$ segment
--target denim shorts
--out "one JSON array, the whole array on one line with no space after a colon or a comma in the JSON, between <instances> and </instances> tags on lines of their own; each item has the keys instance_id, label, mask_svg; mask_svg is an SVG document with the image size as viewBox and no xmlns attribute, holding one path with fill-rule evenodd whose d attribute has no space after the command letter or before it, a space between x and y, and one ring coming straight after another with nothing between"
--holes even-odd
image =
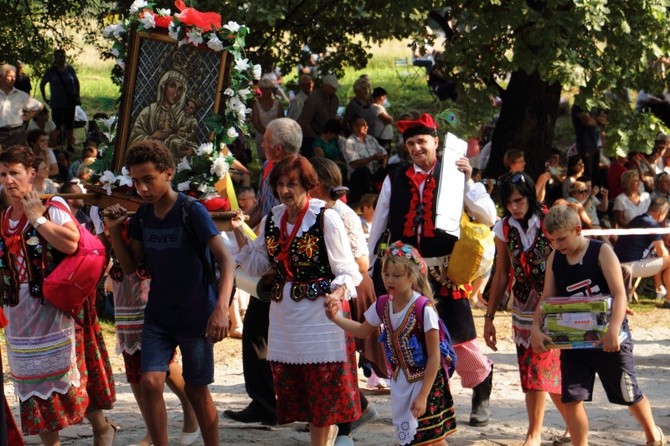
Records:
<instances>
[{"instance_id":1,"label":"denim shorts","mask_svg":"<svg viewBox=\"0 0 670 446\"><path fill-rule=\"evenodd\" d=\"M142 344L141 367L142 373L153 372L168 372L169 365L173 358L176 347L180 349L182 355L183 369L183 377L186 383L193 386L208 385L214 381L214 365L213 344L204 336L185 336L173 335L157 326L145 323L142 334Z\"/></svg>"}]
</instances>

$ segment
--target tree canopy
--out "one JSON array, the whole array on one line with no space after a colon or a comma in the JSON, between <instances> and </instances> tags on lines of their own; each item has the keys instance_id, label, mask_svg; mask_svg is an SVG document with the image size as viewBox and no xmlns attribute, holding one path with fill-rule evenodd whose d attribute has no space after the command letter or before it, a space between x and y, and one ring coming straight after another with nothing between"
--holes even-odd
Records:
<instances>
[{"instance_id":1,"label":"tree canopy","mask_svg":"<svg viewBox=\"0 0 670 446\"><path fill-rule=\"evenodd\" d=\"M626 150L650 150L654 134L661 129L656 119L648 114L635 113L628 99L628 89L659 93L666 90L670 72L661 73L659 60L670 55L670 11L666 0L633 0L627 1L589 0L445 0L442 25L449 38L446 45L444 62L450 74L463 84L465 116L472 109L490 108L490 95L502 96L503 101L498 128L494 134L492 159L496 167L501 166L502 155L507 148L518 148L536 155L528 156L531 172L537 173L542 167L551 142L561 90L579 91L575 101L586 109L609 109L608 149L619 147Z\"/></svg>"},{"instance_id":2,"label":"tree canopy","mask_svg":"<svg viewBox=\"0 0 670 446\"><path fill-rule=\"evenodd\" d=\"M96 0L26 0L4 2L0 19L0 53L4 62L15 64L20 60L29 64L39 73L51 63L54 48L68 48L73 46L73 36L72 30L83 30L87 23L82 19L101 6Z\"/></svg>"},{"instance_id":3,"label":"tree canopy","mask_svg":"<svg viewBox=\"0 0 670 446\"><path fill-rule=\"evenodd\" d=\"M502 96L503 104L494 136L492 160L499 161L507 148L515 147L538 156L527 156L531 173L538 173L551 146L561 92L578 93L575 100L586 109L602 108L609 111L607 143L609 149L620 147L626 151L648 149L653 134L662 128L650 114L634 113L626 92L630 89L656 93L666 90L670 71L661 72L659 60L670 55L670 7L665 0L413 0L288 0L253 2L246 0L192 0L185 3L200 10L220 12L225 23L230 20L247 25L252 30L247 39L248 56L266 70L277 66L287 73L310 55L302 49L308 44L311 53L321 53L320 68L340 75L345 67L363 68L368 61L370 44L385 40L421 35L427 16L441 25L447 37L442 60L444 71L460 83L463 94L458 106L463 120L478 121L491 114L490 96ZM32 0L7 3L0 18L0 51L8 61L23 60L39 68L50 60L52 49L58 46L72 47L73 43L67 30L82 29L85 16L97 16L103 25L108 25L127 12L133 0L121 0L112 5L99 0ZM149 2L157 7L175 9L174 0Z\"/></svg>"}]
</instances>

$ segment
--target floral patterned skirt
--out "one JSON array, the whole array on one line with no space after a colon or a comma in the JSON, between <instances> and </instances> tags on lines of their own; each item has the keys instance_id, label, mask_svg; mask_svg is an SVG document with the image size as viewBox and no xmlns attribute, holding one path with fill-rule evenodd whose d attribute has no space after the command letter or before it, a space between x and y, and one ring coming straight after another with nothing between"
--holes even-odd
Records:
<instances>
[{"instance_id":1,"label":"floral patterned skirt","mask_svg":"<svg viewBox=\"0 0 670 446\"><path fill-rule=\"evenodd\" d=\"M53 393L47 400L34 396L25 401L20 403L21 424L23 435L34 435L62 430L65 427L77 424L83 420L85 414L95 410L106 409L111 409L115 398L115 390L111 366L94 306L93 299L89 299L76 318L76 361L81 377L79 387L72 386L65 394Z\"/></svg>"},{"instance_id":2,"label":"floral patterned skirt","mask_svg":"<svg viewBox=\"0 0 670 446\"><path fill-rule=\"evenodd\" d=\"M355 343L352 336L346 334L346 350L347 362L342 362L307 364L291 364L275 362L270 362L277 401L277 424L285 424L297 421L310 422L316 427L324 427L335 424L349 422L360 418L361 413L359 392L357 380L357 367L355 355ZM348 306L343 300L344 317L348 317Z\"/></svg>"},{"instance_id":3,"label":"floral patterned skirt","mask_svg":"<svg viewBox=\"0 0 670 446\"><path fill-rule=\"evenodd\" d=\"M560 350L555 349L551 349L543 353L536 353L532 349L518 345L516 346L522 390L525 392L531 390L549 392L547 393L561 394Z\"/></svg>"},{"instance_id":4,"label":"floral patterned skirt","mask_svg":"<svg viewBox=\"0 0 670 446\"><path fill-rule=\"evenodd\" d=\"M441 440L456 431L456 420L453 405L453 400L449 388L449 384L444 371L440 368L430 392L427 400L426 411L423 416L418 419L418 429L410 445L423 445L432 443Z\"/></svg>"}]
</instances>

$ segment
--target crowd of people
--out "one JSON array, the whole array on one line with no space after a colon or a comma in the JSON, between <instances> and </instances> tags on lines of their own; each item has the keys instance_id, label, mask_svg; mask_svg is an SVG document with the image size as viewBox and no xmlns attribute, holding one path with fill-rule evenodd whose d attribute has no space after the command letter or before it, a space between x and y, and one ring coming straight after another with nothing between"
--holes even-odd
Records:
<instances>
[{"instance_id":1,"label":"crowd of people","mask_svg":"<svg viewBox=\"0 0 670 446\"><path fill-rule=\"evenodd\" d=\"M225 410L222 415L240 423L282 424L307 421L312 446L353 445L352 432L379 416L358 385L359 366L376 386L390 388L392 417L397 444L444 445L457 426L449 380L454 371L472 392L469 425L479 427L489 424L494 365L481 348L470 306L486 306L483 340L492 351L497 349L495 314L512 295L512 328L529 425L523 446L540 446L547 393L565 421L566 431L553 444L588 445L588 420L583 402L591 399L596 372L610 402L627 406L644 431L647 446L667 444L637 383L626 314L637 278L652 277L661 308L670 308L670 241L658 233L585 238L582 228L661 228L670 209L670 138L660 134L649 155L620 153L612 162L602 155L607 114L572 108L577 142L566 155L556 149L548 155L546 171L534 179L525 172L524 150L509 150L503 159L508 173L496 179L485 179L487 141L478 157L461 157L444 169L438 154L440 140L437 122L427 113L393 118L385 106L387 91L363 75L354 83L354 96L339 117L338 78L329 74L316 81L303 73L285 113L276 76L260 80L251 114L261 169L256 191L247 179L236 186L239 206L230 231L222 236L203 205L172 188L175 169L174 149L150 137L131 143L124 160L142 205L132 216L119 204L101 210L88 208L81 199L54 198L72 210L72 214L42 203L39 193L83 193L90 163L97 158L96 134L90 134L79 161L64 165L50 143L56 132L70 146L69 109L80 97L76 75L60 52L40 88L50 83L52 112L61 116L52 123L44 105L15 89L16 68L0 66L0 91L17 103L16 114L0 128L0 182L7 206L0 221L0 268L6 279L1 290L8 358L20 405L22 435L39 435L44 445L60 445L59 430L88 418L92 426L95 446L113 445L117 427L101 411L112 409L116 392L92 299L74 316L60 311L41 298L41 284L49 273L32 260L48 249L57 259L76 251L79 238L73 218L87 225L108 247L118 350L123 356L126 375L148 431L136 444L167 446L167 413L163 396L165 383L179 397L184 415L179 444L219 445L218 412L208 388L215 379L213 345L229 335L241 337L244 380L250 403L242 410ZM609 327L598 349L565 352L546 347L550 340L541 329L541 304L545 296L572 296L608 293L614 299ZM465 219L489 228L496 259L464 284L452 278L448 265L460 262L455 247L458 237L437 227L437 201L446 174L456 178ZM236 267L267 284L267 299L248 298L233 285ZM13 444L23 444L5 401L2 414ZM174 360L177 346L183 361ZM65 91L53 93L59 82ZM47 353L53 361L38 361Z\"/></svg>"}]
</instances>

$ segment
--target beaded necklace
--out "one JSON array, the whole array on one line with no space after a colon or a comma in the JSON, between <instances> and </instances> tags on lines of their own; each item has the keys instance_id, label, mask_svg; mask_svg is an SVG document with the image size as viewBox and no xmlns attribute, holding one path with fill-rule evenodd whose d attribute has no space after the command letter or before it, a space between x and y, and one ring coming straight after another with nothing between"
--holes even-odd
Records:
<instances>
[{"instance_id":1,"label":"beaded necklace","mask_svg":"<svg viewBox=\"0 0 670 446\"><path fill-rule=\"evenodd\" d=\"M27 221L26 213L22 213L17 225L12 227L10 224L10 216L12 209L11 207L6 210L0 226L1 234L11 254L15 256L19 255L21 248L21 233Z\"/></svg>"},{"instance_id":2,"label":"beaded necklace","mask_svg":"<svg viewBox=\"0 0 670 446\"><path fill-rule=\"evenodd\" d=\"M285 271L289 280L292 280L293 276L290 268L289 255L290 246L295 238L309 207L310 198L309 200L309 196L306 200L305 204L297 217L293 228L290 235L286 237L287 231L288 209L285 212L281 219L280 226L279 247L280 249L277 258L282 262Z\"/></svg>"}]
</instances>

